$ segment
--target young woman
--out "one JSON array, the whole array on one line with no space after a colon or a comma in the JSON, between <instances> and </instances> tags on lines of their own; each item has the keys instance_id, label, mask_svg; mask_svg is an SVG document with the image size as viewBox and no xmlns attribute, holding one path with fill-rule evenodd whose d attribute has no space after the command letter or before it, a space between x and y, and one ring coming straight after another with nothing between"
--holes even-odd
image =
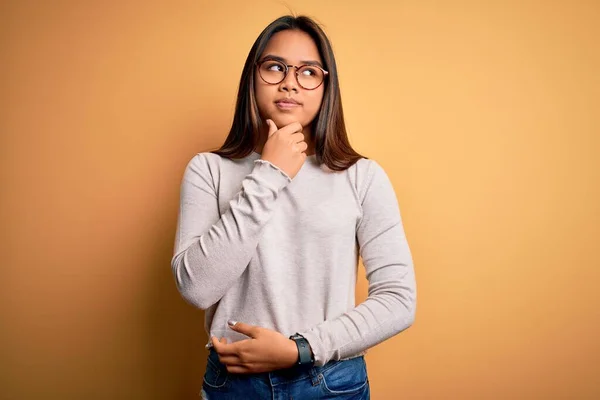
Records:
<instances>
[{"instance_id":1,"label":"young woman","mask_svg":"<svg viewBox=\"0 0 600 400\"><path fill-rule=\"evenodd\" d=\"M345 129L336 64L330 42L320 27L311 18L286 16L274 21L261 33L251 49L243 69L232 127L221 149L210 153L198 153L187 165L181 187L181 204L172 268L179 291L186 300L205 311L205 327L210 337L207 367L201 395L209 399L369 399L370 392L364 356L366 350L408 328L415 318L416 288L413 265L393 187L380 165L361 156L350 146ZM363 260L369 282L369 297L355 307L355 284L359 254Z\"/></svg>"}]
</instances>

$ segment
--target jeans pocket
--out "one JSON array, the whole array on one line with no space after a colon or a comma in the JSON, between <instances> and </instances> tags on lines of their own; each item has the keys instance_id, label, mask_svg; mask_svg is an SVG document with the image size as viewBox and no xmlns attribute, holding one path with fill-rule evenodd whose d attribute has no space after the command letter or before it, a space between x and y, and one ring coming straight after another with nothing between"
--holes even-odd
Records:
<instances>
[{"instance_id":1,"label":"jeans pocket","mask_svg":"<svg viewBox=\"0 0 600 400\"><path fill-rule=\"evenodd\" d=\"M321 377L323 389L328 393L337 395L354 394L358 393L364 390L368 384L368 378L364 356L360 356L349 360L335 362L330 368L325 367L321 372Z\"/></svg>"},{"instance_id":2,"label":"jeans pocket","mask_svg":"<svg viewBox=\"0 0 600 400\"><path fill-rule=\"evenodd\" d=\"M204 375L203 383L210 389L220 389L224 388L228 381L229 374L226 367L216 359L216 362L211 355L207 361L206 371Z\"/></svg>"}]
</instances>

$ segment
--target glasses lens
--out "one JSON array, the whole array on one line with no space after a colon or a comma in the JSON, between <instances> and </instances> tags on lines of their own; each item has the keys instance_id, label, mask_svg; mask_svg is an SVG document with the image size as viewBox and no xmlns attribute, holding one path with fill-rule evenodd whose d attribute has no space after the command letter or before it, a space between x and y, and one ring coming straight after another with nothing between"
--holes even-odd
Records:
<instances>
[{"instance_id":1,"label":"glasses lens","mask_svg":"<svg viewBox=\"0 0 600 400\"><path fill-rule=\"evenodd\" d=\"M271 84L275 84L279 83L284 80L286 72L286 66L278 61L267 60L260 65L259 69L259 73L262 78L266 82Z\"/></svg>"},{"instance_id":2,"label":"glasses lens","mask_svg":"<svg viewBox=\"0 0 600 400\"><path fill-rule=\"evenodd\" d=\"M306 89L313 89L319 86L323 82L324 76L324 72L320 69L316 67L308 66L302 66L297 72L298 81L301 86Z\"/></svg>"}]
</instances>

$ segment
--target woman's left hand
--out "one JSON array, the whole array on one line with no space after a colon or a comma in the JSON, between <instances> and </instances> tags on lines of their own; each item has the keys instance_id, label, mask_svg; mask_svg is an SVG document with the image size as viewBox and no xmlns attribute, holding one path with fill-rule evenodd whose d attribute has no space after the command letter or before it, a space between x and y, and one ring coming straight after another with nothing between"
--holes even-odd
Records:
<instances>
[{"instance_id":1,"label":"woman's left hand","mask_svg":"<svg viewBox=\"0 0 600 400\"><path fill-rule=\"evenodd\" d=\"M233 325L229 324L231 329L251 338L233 343L223 343L213 336L211 340L215 350L218 354L221 362L226 365L228 372L233 373L255 373L268 372L291 367L298 361L298 351L295 342L278 332L269 329L238 322Z\"/></svg>"}]
</instances>

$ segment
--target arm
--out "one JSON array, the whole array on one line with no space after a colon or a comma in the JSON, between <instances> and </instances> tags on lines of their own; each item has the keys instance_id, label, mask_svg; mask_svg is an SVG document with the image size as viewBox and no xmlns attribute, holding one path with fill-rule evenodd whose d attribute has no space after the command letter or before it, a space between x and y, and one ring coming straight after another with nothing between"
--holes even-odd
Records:
<instances>
[{"instance_id":1,"label":"arm","mask_svg":"<svg viewBox=\"0 0 600 400\"><path fill-rule=\"evenodd\" d=\"M313 351L316 365L321 366L333 359L339 359L359 353L397 334L411 326L415 318L416 298L416 285L411 253L404 232L397 200L392 185L384 171L378 164L372 162L366 179L362 205L363 214L357 229L357 237L369 284L368 298L352 310L335 319L324 322L304 332L300 332L309 342Z\"/></svg>"},{"instance_id":2,"label":"arm","mask_svg":"<svg viewBox=\"0 0 600 400\"><path fill-rule=\"evenodd\" d=\"M292 180L289 176L269 162L262 160L256 160L252 172L242 181L241 190L229 203L229 209L219 216L217 193L206 154L198 154L187 165L181 186L180 205L174 255L171 262L172 269L178 289L186 300L201 309L205 309L216 303L245 270L257 246L261 231L270 218L279 193Z\"/></svg>"}]
</instances>

